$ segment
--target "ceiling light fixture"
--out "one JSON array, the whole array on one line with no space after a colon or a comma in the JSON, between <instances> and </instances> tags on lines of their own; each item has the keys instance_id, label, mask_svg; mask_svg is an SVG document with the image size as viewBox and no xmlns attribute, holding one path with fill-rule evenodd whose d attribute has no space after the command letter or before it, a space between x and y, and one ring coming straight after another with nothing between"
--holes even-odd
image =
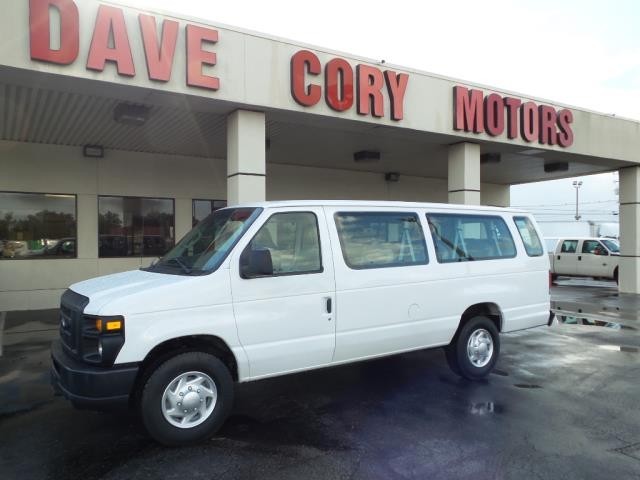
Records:
<instances>
[{"instance_id":1,"label":"ceiling light fixture","mask_svg":"<svg viewBox=\"0 0 640 480\"><path fill-rule=\"evenodd\" d=\"M134 126L142 126L147 122L149 115L150 107L144 105L123 103L116 104L114 111L114 120L119 123Z\"/></svg>"},{"instance_id":2,"label":"ceiling light fixture","mask_svg":"<svg viewBox=\"0 0 640 480\"><path fill-rule=\"evenodd\" d=\"M100 145L85 145L83 148L83 156L90 158L104 158L104 147Z\"/></svg>"},{"instance_id":3,"label":"ceiling light fixture","mask_svg":"<svg viewBox=\"0 0 640 480\"><path fill-rule=\"evenodd\" d=\"M480 156L480 162L481 164L500 163L501 159L501 154L499 153L485 153Z\"/></svg>"},{"instance_id":4,"label":"ceiling light fixture","mask_svg":"<svg viewBox=\"0 0 640 480\"><path fill-rule=\"evenodd\" d=\"M397 172L389 172L385 173L385 180L388 182L398 182L400 177L400 174Z\"/></svg>"},{"instance_id":5,"label":"ceiling light fixture","mask_svg":"<svg viewBox=\"0 0 640 480\"><path fill-rule=\"evenodd\" d=\"M544 171L547 173L559 172L563 172L568 171L569 167L569 166L567 162L555 162L553 163L548 163L544 164Z\"/></svg>"},{"instance_id":6,"label":"ceiling light fixture","mask_svg":"<svg viewBox=\"0 0 640 480\"><path fill-rule=\"evenodd\" d=\"M366 151L362 151L354 152L353 157L354 161L358 163L370 163L379 161L381 157L380 151Z\"/></svg>"}]
</instances>

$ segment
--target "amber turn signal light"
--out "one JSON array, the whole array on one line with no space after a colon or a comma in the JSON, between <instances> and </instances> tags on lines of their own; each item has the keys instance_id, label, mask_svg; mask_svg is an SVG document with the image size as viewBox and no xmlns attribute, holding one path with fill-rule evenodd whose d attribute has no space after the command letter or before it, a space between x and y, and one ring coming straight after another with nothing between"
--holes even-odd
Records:
<instances>
[{"instance_id":1,"label":"amber turn signal light","mask_svg":"<svg viewBox=\"0 0 640 480\"><path fill-rule=\"evenodd\" d=\"M107 321L105 330L109 332L118 331L122 329L122 321L120 320L114 320L110 321Z\"/></svg>"},{"instance_id":2,"label":"amber turn signal light","mask_svg":"<svg viewBox=\"0 0 640 480\"><path fill-rule=\"evenodd\" d=\"M98 332L115 332L123 330L123 321L120 319L103 319L99 318L95 320L95 327Z\"/></svg>"}]
</instances>

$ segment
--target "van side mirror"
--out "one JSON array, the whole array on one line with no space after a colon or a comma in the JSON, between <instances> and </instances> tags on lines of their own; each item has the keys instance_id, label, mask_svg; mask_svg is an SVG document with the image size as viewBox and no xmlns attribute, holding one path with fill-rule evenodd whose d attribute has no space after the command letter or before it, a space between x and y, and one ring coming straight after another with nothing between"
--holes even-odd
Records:
<instances>
[{"instance_id":1,"label":"van side mirror","mask_svg":"<svg viewBox=\"0 0 640 480\"><path fill-rule=\"evenodd\" d=\"M273 274L273 265L270 250L266 249L252 250L249 246L242 254L240 260L240 265L241 277L247 279L274 275Z\"/></svg>"}]
</instances>

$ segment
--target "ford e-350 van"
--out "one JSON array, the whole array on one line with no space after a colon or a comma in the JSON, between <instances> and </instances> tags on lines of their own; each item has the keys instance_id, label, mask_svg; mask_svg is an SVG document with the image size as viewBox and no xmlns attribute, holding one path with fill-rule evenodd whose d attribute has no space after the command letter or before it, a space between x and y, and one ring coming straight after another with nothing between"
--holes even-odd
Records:
<instances>
[{"instance_id":1,"label":"ford e-350 van","mask_svg":"<svg viewBox=\"0 0 640 480\"><path fill-rule=\"evenodd\" d=\"M149 433L162 443L175 445L194 441L216 432L231 410L235 383L426 348L445 347L447 362L457 374L472 380L487 376L497 362L500 346L499 334L546 324L549 317L549 264L534 220L525 212L498 208L392 202L318 201L288 201L220 209L201 222L168 253L149 268L96 278L72 285L61 297L60 339L52 344L53 385L77 406L101 409L118 405L136 406Z\"/></svg>"}]
</instances>

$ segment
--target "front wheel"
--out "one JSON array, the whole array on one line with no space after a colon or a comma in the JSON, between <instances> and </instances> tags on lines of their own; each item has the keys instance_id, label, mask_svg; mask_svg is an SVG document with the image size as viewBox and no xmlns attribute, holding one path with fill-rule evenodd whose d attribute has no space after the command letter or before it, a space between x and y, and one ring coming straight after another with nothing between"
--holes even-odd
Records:
<instances>
[{"instance_id":1,"label":"front wheel","mask_svg":"<svg viewBox=\"0 0 640 480\"><path fill-rule=\"evenodd\" d=\"M175 446L193 443L214 434L221 426L230 412L233 401L233 380L227 367L215 356L204 352L188 352L174 356L159 366L151 375L145 385L140 402L140 411L144 426L153 438L164 445Z\"/></svg>"},{"instance_id":2,"label":"front wheel","mask_svg":"<svg viewBox=\"0 0 640 480\"><path fill-rule=\"evenodd\" d=\"M457 374L470 380L478 380L484 378L490 373L498 359L500 348L499 333L493 321L485 316L478 316L470 319L457 333L450 344L445 348L446 358L451 369Z\"/></svg>"}]
</instances>

